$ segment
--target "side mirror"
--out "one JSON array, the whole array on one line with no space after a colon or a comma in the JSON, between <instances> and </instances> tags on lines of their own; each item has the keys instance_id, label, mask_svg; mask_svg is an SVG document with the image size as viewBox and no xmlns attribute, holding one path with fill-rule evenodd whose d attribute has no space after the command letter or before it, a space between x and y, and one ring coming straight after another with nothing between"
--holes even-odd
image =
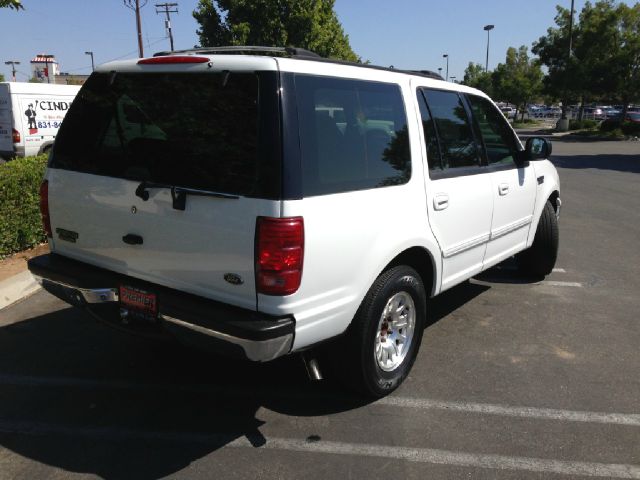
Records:
<instances>
[{"instance_id":1,"label":"side mirror","mask_svg":"<svg viewBox=\"0 0 640 480\"><path fill-rule=\"evenodd\" d=\"M547 159L551 155L552 151L552 145L550 141L544 138L540 137L533 137L526 140L525 155L528 160L532 160Z\"/></svg>"}]
</instances>

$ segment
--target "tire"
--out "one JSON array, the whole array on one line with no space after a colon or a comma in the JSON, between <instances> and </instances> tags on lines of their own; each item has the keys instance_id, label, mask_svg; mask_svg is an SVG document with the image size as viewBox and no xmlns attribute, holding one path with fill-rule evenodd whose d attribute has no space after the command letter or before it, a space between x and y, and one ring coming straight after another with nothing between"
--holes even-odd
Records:
<instances>
[{"instance_id":1,"label":"tire","mask_svg":"<svg viewBox=\"0 0 640 480\"><path fill-rule=\"evenodd\" d=\"M545 205L539 221L532 246L520 254L518 258L520 270L526 274L537 276L545 276L551 273L555 265L557 258L559 242L559 229L556 215L553 206L549 200Z\"/></svg>"},{"instance_id":2,"label":"tire","mask_svg":"<svg viewBox=\"0 0 640 480\"><path fill-rule=\"evenodd\" d=\"M338 374L347 386L369 397L381 397L393 391L404 381L412 367L420 346L426 313L426 295L424 285L418 273L409 266L395 266L381 274L370 288L355 316L348 332L341 345L344 355L334 355ZM397 313L393 316L390 311L395 308Z\"/></svg>"}]
</instances>

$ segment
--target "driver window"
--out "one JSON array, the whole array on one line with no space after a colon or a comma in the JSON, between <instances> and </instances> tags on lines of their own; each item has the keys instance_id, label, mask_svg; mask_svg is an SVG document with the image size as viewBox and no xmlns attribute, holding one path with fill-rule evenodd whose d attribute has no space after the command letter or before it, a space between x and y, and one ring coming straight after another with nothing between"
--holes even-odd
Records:
<instances>
[{"instance_id":1,"label":"driver window","mask_svg":"<svg viewBox=\"0 0 640 480\"><path fill-rule=\"evenodd\" d=\"M515 156L518 149L514 135L503 115L491 102L484 98L472 95L468 95L472 110L484 142L487 157L489 165L515 165Z\"/></svg>"}]
</instances>

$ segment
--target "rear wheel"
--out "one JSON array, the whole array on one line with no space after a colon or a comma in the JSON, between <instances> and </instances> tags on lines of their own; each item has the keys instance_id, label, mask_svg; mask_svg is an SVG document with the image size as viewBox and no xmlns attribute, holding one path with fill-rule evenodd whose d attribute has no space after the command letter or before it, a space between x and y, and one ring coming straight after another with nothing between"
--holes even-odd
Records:
<instances>
[{"instance_id":1,"label":"rear wheel","mask_svg":"<svg viewBox=\"0 0 640 480\"><path fill-rule=\"evenodd\" d=\"M390 269L379 276L371 287L354 318L353 322L343 344L346 359L333 357L339 362L339 372L349 387L354 388L368 396L381 397L395 390L407 376L416 358L421 342L426 312L426 294L422 280L415 270L407 266L398 266Z\"/></svg>"},{"instance_id":2,"label":"rear wheel","mask_svg":"<svg viewBox=\"0 0 640 480\"><path fill-rule=\"evenodd\" d=\"M556 263L559 243L559 231L557 219L554 209L550 201L547 201L544 208L535 234L534 241L531 247L521 253L518 257L519 267L523 273L538 276L545 276L551 273Z\"/></svg>"}]
</instances>

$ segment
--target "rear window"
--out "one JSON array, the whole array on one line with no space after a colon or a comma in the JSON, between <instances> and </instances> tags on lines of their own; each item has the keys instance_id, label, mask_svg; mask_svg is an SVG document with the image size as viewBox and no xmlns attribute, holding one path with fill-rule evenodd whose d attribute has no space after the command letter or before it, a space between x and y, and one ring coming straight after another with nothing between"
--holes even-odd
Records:
<instances>
[{"instance_id":1,"label":"rear window","mask_svg":"<svg viewBox=\"0 0 640 480\"><path fill-rule=\"evenodd\" d=\"M297 74L295 82L302 161L302 179L303 195L310 196L383 187L407 183L411 175L411 164L406 115L399 85Z\"/></svg>"},{"instance_id":2,"label":"rear window","mask_svg":"<svg viewBox=\"0 0 640 480\"><path fill-rule=\"evenodd\" d=\"M242 73L221 72L203 74L183 73L94 73L80 92L66 117L55 144L51 167L138 181L146 181L253 197L278 198L280 193L280 169L277 85L276 72Z\"/></svg>"}]
</instances>

